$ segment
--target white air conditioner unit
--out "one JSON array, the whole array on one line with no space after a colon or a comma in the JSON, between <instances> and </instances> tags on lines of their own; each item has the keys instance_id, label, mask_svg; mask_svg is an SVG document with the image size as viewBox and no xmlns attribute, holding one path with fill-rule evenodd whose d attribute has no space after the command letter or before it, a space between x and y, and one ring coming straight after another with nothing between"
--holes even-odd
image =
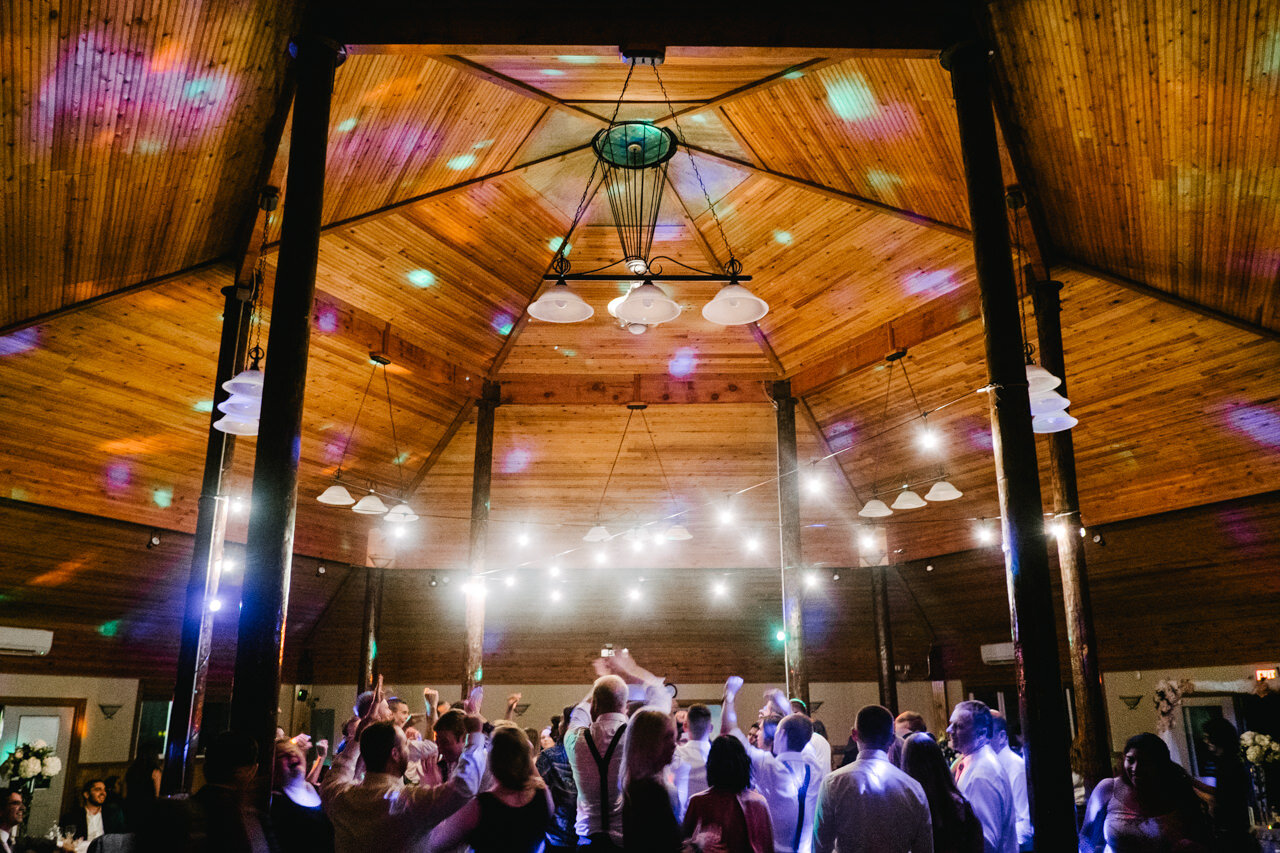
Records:
<instances>
[{"instance_id":1,"label":"white air conditioner unit","mask_svg":"<svg viewBox=\"0 0 1280 853\"><path fill-rule=\"evenodd\" d=\"M1015 663L1015 648L1012 642L985 644L980 647L982 661L988 665L1003 665Z\"/></svg>"},{"instance_id":2,"label":"white air conditioner unit","mask_svg":"<svg viewBox=\"0 0 1280 853\"><path fill-rule=\"evenodd\" d=\"M39 656L46 655L50 650L53 637L53 631L34 629L28 629L0 626L0 655Z\"/></svg>"}]
</instances>

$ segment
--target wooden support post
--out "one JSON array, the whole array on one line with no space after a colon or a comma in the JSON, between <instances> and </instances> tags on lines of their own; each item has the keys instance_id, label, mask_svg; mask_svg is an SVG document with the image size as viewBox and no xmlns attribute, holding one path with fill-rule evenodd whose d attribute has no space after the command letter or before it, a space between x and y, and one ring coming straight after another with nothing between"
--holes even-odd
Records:
<instances>
[{"instance_id":1,"label":"wooden support post","mask_svg":"<svg viewBox=\"0 0 1280 853\"><path fill-rule=\"evenodd\" d=\"M251 288L232 285L223 289L225 300L207 447L179 653L177 675L168 729L172 734L166 748L161 791L166 794L190 791L200 731L212 640L213 613L208 606L218 591L228 505L221 486L234 458L235 437L211 426L224 415L216 408L230 396L221 386L244 367L251 314Z\"/></svg>"},{"instance_id":2,"label":"wooden support post","mask_svg":"<svg viewBox=\"0 0 1280 853\"><path fill-rule=\"evenodd\" d=\"M891 624L887 583L887 568L882 565L870 568L873 611L874 616L879 677L879 692L880 704L886 707L896 716L898 712L898 701L891 629Z\"/></svg>"},{"instance_id":3,"label":"wooden support post","mask_svg":"<svg viewBox=\"0 0 1280 853\"><path fill-rule=\"evenodd\" d=\"M259 776L269 779L271 775L293 544L302 417L307 369L310 323L318 255L331 95L339 51L335 44L311 37L296 40L297 87L289 152L289 190L285 205L278 267L273 297L261 419L257 443L231 711L231 729L255 737L260 750Z\"/></svg>"},{"instance_id":4,"label":"wooden support post","mask_svg":"<svg viewBox=\"0 0 1280 853\"><path fill-rule=\"evenodd\" d=\"M969 41L949 49L941 58L952 78L973 232L975 262L980 290L990 388L989 397L999 502L1001 509L1012 634L1037 853L1075 851L1076 843L1069 751L1070 734L1063 695L1043 515L1018 312L1018 298L1011 259L1001 172L990 95L986 47Z\"/></svg>"},{"instance_id":5,"label":"wooden support post","mask_svg":"<svg viewBox=\"0 0 1280 853\"><path fill-rule=\"evenodd\" d=\"M357 680L357 691L373 690L378 673L377 658L377 646L380 627L384 572L383 566L367 566L365 570L366 578L364 612L361 636L361 650Z\"/></svg>"},{"instance_id":6,"label":"wooden support post","mask_svg":"<svg viewBox=\"0 0 1280 853\"><path fill-rule=\"evenodd\" d=\"M1089 587L1082 538L1075 533L1082 528L1078 495L1072 431L1066 430L1048 435L1055 522L1065 525L1068 535L1057 537L1057 545L1077 724L1076 743L1080 771L1088 790L1112 774L1111 749L1102 679L1098 661ZM1033 288L1034 310L1038 334L1041 366L1064 380L1058 391L1068 397L1061 325L1060 281L1040 281Z\"/></svg>"},{"instance_id":7,"label":"wooden support post","mask_svg":"<svg viewBox=\"0 0 1280 853\"><path fill-rule=\"evenodd\" d=\"M486 565L487 536L489 516L495 415L500 398L500 385L486 380L481 397L477 402L477 424L472 496L469 553L469 584L465 599L466 667L462 684L462 693L464 700L483 677L484 590L482 575Z\"/></svg>"},{"instance_id":8,"label":"wooden support post","mask_svg":"<svg viewBox=\"0 0 1280 853\"><path fill-rule=\"evenodd\" d=\"M803 653L803 634L802 579L800 575L803 564L799 503L799 479L795 409L797 401L792 397L789 380L779 380L770 384L770 393L776 407L778 488L780 535L780 561L784 630L784 658L786 670L786 687L789 697L802 699L807 707L810 703L808 676Z\"/></svg>"}]
</instances>

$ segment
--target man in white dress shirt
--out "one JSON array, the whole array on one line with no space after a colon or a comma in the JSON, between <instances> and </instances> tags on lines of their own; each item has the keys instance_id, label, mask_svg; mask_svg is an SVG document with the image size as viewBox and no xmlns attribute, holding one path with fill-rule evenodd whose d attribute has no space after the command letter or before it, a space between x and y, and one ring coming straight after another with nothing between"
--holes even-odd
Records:
<instances>
[{"instance_id":1,"label":"man in white dress shirt","mask_svg":"<svg viewBox=\"0 0 1280 853\"><path fill-rule=\"evenodd\" d=\"M1009 780L1014 800L1016 812L1016 824L1020 851L1033 851L1034 834L1030 814L1025 759L1010 748L1006 718L999 711L992 711L993 733L991 745Z\"/></svg>"},{"instance_id":2,"label":"man in white dress shirt","mask_svg":"<svg viewBox=\"0 0 1280 853\"><path fill-rule=\"evenodd\" d=\"M863 708L857 715L854 732L859 747L858 760L829 774L822 783L813 825L813 853L933 853L933 840L928 802L920 784L889 761L886 752L895 739L893 714L883 706L871 705Z\"/></svg>"},{"instance_id":3,"label":"man in white dress shirt","mask_svg":"<svg viewBox=\"0 0 1280 853\"><path fill-rule=\"evenodd\" d=\"M481 731L482 719L473 714L466 716L467 739L448 781L439 785L406 786L402 779L408 760L408 744L403 731L391 722L391 713L382 697L380 678L373 704L361 720L356 738L336 759L320 791L325 810L334 827L336 853L365 853L373 846L381 853L399 853L417 850L432 828L478 794L487 764L487 739ZM354 780L356 765L363 755L366 770L363 781Z\"/></svg>"},{"instance_id":4,"label":"man in white dress shirt","mask_svg":"<svg viewBox=\"0 0 1280 853\"><path fill-rule=\"evenodd\" d=\"M813 818L822 781L829 771L829 761L824 767L816 756L805 750L812 737L812 722L807 716L797 713L788 714L777 726L771 752L751 746L746 737L738 727L735 703L736 695L743 682L740 677L733 676L726 683L723 703L721 733L733 735L744 744L752 763L752 786L764 796L768 804L773 828L775 853L811 853Z\"/></svg>"},{"instance_id":5,"label":"man in white dress shirt","mask_svg":"<svg viewBox=\"0 0 1280 853\"><path fill-rule=\"evenodd\" d=\"M12 853L16 848L16 841L14 835L26 816L26 808L21 793L17 791L8 791L6 795L4 806L0 813L0 853Z\"/></svg>"},{"instance_id":6,"label":"man in white dress shirt","mask_svg":"<svg viewBox=\"0 0 1280 853\"><path fill-rule=\"evenodd\" d=\"M1009 780L989 743L993 730L991 709L981 701L969 700L958 703L953 712L947 731L953 746L962 754L953 769L960 793L969 801L983 828L984 853L1018 853L1018 843L1014 799Z\"/></svg>"},{"instance_id":7,"label":"man in white dress shirt","mask_svg":"<svg viewBox=\"0 0 1280 853\"><path fill-rule=\"evenodd\" d=\"M710 709L705 704L694 704L687 710L687 723L688 741L677 747L672 769L679 805L678 817L682 820L690 797L707 789L706 767L711 741L712 718Z\"/></svg>"}]
</instances>

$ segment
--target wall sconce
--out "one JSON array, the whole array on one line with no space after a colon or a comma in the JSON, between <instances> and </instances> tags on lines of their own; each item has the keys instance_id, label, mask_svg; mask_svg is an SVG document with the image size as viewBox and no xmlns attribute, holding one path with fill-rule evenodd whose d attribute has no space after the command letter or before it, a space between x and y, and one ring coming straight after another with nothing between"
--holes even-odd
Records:
<instances>
[{"instance_id":1,"label":"wall sconce","mask_svg":"<svg viewBox=\"0 0 1280 853\"><path fill-rule=\"evenodd\" d=\"M109 720L113 718L115 715L123 706L119 704L99 704L100 710L104 718Z\"/></svg>"},{"instance_id":2,"label":"wall sconce","mask_svg":"<svg viewBox=\"0 0 1280 853\"><path fill-rule=\"evenodd\" d=\"M1119 698L1129 710L1135 710L1144 697L1140 695L1131 695L1129 696L1120 696Z\"/></svg>"}]
</instances>

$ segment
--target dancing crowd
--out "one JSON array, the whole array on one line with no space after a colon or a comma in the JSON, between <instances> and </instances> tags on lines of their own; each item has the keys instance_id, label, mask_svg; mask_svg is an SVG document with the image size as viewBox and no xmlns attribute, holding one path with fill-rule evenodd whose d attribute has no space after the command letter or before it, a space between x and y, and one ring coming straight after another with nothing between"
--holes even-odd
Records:
<instances>
[{"instance_id":1,"label":"dancing crowd","mask_svg":"<svg viewBox=\"0 0 1280 853\"><path fill-rule=\"evenodd\" d=\"M657 853L854 853L1014 853L1035 848L1024 760L1011 746L1005 720L980 700L956 704L944 735L927 732L922 715L871 705L860 709L839 766L833 769L833 749L803 703L772 690L744 733L735 710L743 679L731 676L725 685L718 731L706 704L677 709L664 683L624 653L596 661L597 678L587 695L540 731L512 723L520 694L509 696L505 719L487 721L479 713L482 689L452 706L425 691L426 713L412 716L407 701L384 695L382 681L358 698L327 769L328 743L301 735L277 738L270 810L262 814L253 806L259 749L251 737L227 731L207 745L203 787L188 799L157 799L137 832L134 850L391 853L400 851L526 853L579 850ZM1118 775L1097 785L1081 814L1079 848L1082 853L1250 850L1233 731L1213 731L1220 785L1197 791L1155 735L1139 735L1127 742ZM9 850L11 827L0 822L0 850ZM100 790L88 788L85 804L100 800Z\"/></svg>"}]
</instances>

